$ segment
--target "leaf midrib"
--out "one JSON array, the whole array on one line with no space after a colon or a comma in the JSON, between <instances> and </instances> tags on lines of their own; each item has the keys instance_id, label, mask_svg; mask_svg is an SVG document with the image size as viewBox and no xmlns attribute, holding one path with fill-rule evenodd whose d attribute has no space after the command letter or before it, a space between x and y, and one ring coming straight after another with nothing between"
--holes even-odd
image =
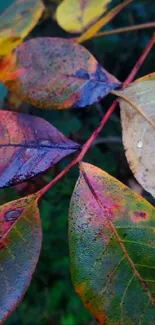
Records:
<instances>
[{"instance_id":1,"label":"leaf midrib","mask_svg":"<svg viewBox=\"0 0 155 325\"><path fill-rule=\"evenodd\" d=\"M80 148L80 145L75 146L71 147L73 146L68 146L68 147L64 145L65 146L61 145L60 146L58 145L49 145L33 144L22 144L18 143L20 144L2 144L0 145L0 149L3 148L1 149L8 147L18 148L33 149L40 149L47 148L52 149L69 150L76 150Z\"/></svg>"}]
</instances>

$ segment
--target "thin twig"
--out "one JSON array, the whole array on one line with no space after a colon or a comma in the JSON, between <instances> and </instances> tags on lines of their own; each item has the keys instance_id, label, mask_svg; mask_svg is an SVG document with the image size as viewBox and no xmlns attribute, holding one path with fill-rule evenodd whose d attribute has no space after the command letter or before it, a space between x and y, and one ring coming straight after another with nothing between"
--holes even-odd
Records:
<instances>
[{"instance_id":1,"label":"thin twig","mask_svg":"<svg viewBox=\"0 0 155 325\"><path fill-rule=\"evenodd\" d=\"M129 26L116 29L108 30L109 31L100 32L93 36L93 38L96 38L106 36L122 33L124 33L134 31L150 28L155 28L155 22L150 22L146 23L137 25Z\"/></svg>"},{"instance_id":2,"label":"thin twig","mask_svg":"<svg viewBox=\"0 0 155 325\"><path fill-rule=\"evenodd\" d=\"M95 140L93 144L91 145L93 146L101 144L122 144L122 140L121 137L115 136L108 136L106 137L101 137Z\"/></svg>"},{"instance_id":3,"label":"thin twig","mask_svg":"<svg viewBox=\"0 0 155 325\"><path fill-rule=\"evenodd\" d=\"M81 161L93 143L94 142L104 126L107 122L117 106L118 102L117 98L110 107L105 115L101 121L98 127L92 134L90 137L83 146L81 151L66 168L59 173L56 177L37 193L38 195L38 199L39 199L58 181L75 165ZM145 60L149 52L153 46L155 42L155 34L153 34L153 35L136 64L125 81L122 85L122 88L124 88L131 82L132 82L138 71Z\"/></svg>"}]
</instances>

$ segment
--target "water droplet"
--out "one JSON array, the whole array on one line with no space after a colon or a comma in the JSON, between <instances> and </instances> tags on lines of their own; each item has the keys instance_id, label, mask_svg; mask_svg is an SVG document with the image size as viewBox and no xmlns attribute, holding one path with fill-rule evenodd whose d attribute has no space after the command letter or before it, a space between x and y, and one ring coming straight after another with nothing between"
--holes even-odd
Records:
<instances>
[{"instance_id":1,"label":"water droplet","mask_svg":"<svg viewBox=\"0 0 155 325\"><path fill-rule=\"evenodd\" d=\"M143 143L140 139L137 143L137 147L140 148L142 148Z\"/></svg>"},{"instance_id":2,"label":"water droplet","mask_svg":"<svg viewBox=\"0 0 155 325\"><path fill-rule=\"evenodd\" d=\"M26 158L30 158L38 153L38 149L36 148L27 148L25 152L26 156Z\"/></svg>"},{"instance_id":3,"label":"water droplet","mask_svg":"<svg viewBox=\"0 0 155 325\"><path fill-rule=\"evenodd\" d=\"M29 149L26 149L25 153L28 154L30 154L32 150L33 149L27 148Z\"/></svg>"},{"instance_id":4,"label":"water droplet","mask_svg":"<svg viewBox=\"0 0 155 325\"><path fill-rule=\"evenodd\" d=\"M51 146L51 140L47 140L49 139L45 140L43 140L39 143L43 146Z\"/></svg>"},{"instance_id":5,"label":"water droplet","mask_svg":"<svg viewBox=\"0 0 155 325\"><path fill-rule=\"evenodd\" d=\"M10 221L16 221L16 220L20 215L22 212L22 210L10 210L6 212L5 212L4 216L5 220L9 222Z\"/></svg>"}]
</instances>

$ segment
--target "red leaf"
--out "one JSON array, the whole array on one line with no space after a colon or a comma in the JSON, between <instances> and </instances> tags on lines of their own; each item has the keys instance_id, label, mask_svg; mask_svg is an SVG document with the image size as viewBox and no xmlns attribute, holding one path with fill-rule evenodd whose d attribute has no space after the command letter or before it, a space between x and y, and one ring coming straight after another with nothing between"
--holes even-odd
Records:
<instances>
[{"instance_id":1,"label":"red leaf","mask_svg":"<svg viewBox=\"0 0 155 325\"><path fill-rule=\"evenodd\" d=\"M16 307L22 299L25 292L29 285L39 257L41 245L42 237L41 225L37 203L37 196L36 194L6 204L0 207L0 276L1 280L0 287L0 324L2 324Z\"/></svg>"}]
</instances>

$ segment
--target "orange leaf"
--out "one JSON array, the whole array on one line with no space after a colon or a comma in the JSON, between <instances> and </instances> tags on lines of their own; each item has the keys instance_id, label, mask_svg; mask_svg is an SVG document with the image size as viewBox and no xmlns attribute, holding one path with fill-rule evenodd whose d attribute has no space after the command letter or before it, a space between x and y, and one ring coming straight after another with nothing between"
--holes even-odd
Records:
<instances>
[{"instance_id":1,"label":"orange leaf","mask_svg":"<svg viewBox=\"0 0 155 325\"><path fill-rule=\"evenodd\" d=\"M114 8L101 18L87 30L76 40L79 43L81 43L89 39L94 37L97 32L104 26L112 20L120 11L130 3L134 0L126 0L121 4L117 6Z\"/></svg>"}]
</instances>

